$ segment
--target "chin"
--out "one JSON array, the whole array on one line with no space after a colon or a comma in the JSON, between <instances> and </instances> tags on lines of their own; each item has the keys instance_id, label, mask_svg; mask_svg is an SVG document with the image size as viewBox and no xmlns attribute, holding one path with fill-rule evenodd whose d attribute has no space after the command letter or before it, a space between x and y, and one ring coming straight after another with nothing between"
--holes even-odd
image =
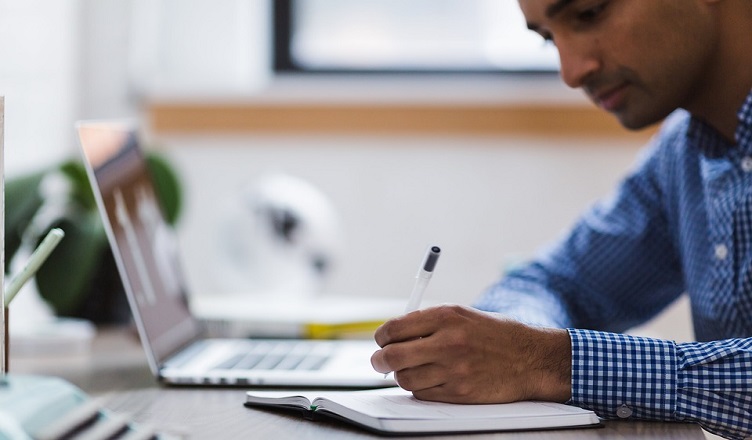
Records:
<instances>
[{"instance_id":1,"label":"chin","mask_svg":"<svg viewBox=\"0 0 752 440\"><path fill-rule=\"evenodd\" d=\"M638 115L620 112L616 112L615 115L617 119L624 128L633 131L637 131L653 125L663 120L669 113L659 115L653 114L644 114Z\"/></svg>"}]
</instances>

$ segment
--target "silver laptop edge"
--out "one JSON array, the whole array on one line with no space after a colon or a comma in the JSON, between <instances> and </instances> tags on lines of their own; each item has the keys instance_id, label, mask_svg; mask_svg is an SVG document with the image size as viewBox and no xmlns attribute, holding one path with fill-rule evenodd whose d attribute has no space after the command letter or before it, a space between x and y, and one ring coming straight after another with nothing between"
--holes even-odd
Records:
<instances>
[{"instance_id":1,"label":"silver laptop edge","mask_svg":"<svg viewBox=\"0 0 752 440\"><path fill-rule=\"evenodd\" d=\"M188 309L186 287L177 260L177 251L172 243L175 239L160 210L153 185L139 141L136 123L128 121L80 121L76 125L86 170L108 239L151 371L157 379L165 383L191 385L246 385L352 387L359 388L393 386L395 381L371 370L367 360L376 346L373 341L320 341L315 343L329 344L356 356L335 355L325 368L318 371L270 370L238 370L207 368L198 374L188 373L177 368L171 358L191 345L204 344L202 328ZM201 354L204 366L212 359Z\"/></svg>"}]
</instances>

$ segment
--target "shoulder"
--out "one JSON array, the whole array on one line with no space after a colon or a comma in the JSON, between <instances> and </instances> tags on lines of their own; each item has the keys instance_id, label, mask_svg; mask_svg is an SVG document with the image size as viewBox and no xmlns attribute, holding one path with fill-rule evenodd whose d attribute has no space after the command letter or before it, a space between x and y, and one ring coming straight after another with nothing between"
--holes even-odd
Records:
<instances>
[{"instance_id":1,"label":"shoulder","mask_svg":"<svg viewBox=\"0 0 752 440\"><path fill-rule=\"evenodd\" d=\"M660 145L667 145L681 146L685 145L691 122L691 116L686 110L676 110L667 117L663 122L659 130L654 139L654 142Z\"/></svg>"},{"instance_id":2,"label":"shoulder","mask_svg":"<svg viewBox=\"0 0 752 440\"><path fill-rule=\"evenodd\" d=\"M640 158L639 163L661 171L666 171L665 167L672 167L684 162L690 154L690 145L688 138L692 119L690 114L683 110L677 110L672 113L663 121L659 130L652 138L642 153Z\"/></svg>"},{"instance_id":3,"label":"shoulder","mask_svg":"<svg viewBox=\"0 0 752 440\"><path fill-rule=\"evenodd\" d=\"M672 133L679 133L686 134L690 124L691 118L691 114L685 110L681 109L677 109L665 118L662 124L661 132Z\"/></svg>"},{"instance_id":4,"label":"shoulder","mask_svg":"<svg viewBox=\"0 0 752 440\"><path fill-rule=\"evenodd\" d=\"M663 122L659 130L639 153L635 164L622 183L623 190L631 190L630 194L639 195L646 199L653 199L660 201L674 193L674 189L684 180L691 171L698 168L693 164L696 160L696 155L691 153L690 143L688 137L692 119L688 112L682 110L678 110L669 115Z\"/></svg>"},{"instance_id":5,"label":"shoulder","mask_svg":"<svg viewBox=\"0 0 752 440\"><path fill-rule=\"evenodd\" d=\"M663 122L658 132L653 138L651 142L655 149L659 150L661 154L673 156L679 155L683 156L687 154L689 144L688 140L692 122L692 117L686 110L676 110L667 117Z\"/></svg>"}]
</instances>

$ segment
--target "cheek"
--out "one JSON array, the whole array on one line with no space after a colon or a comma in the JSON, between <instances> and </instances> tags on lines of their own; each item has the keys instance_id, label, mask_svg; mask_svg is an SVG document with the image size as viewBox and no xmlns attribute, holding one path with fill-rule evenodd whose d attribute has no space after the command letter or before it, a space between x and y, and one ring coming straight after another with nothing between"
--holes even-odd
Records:
<instances>
[{"instance_id":1,"label":"cheek","mask_svg":"<svg viewBox=\"0 0 752 440\"><path fill-rule=\"evenodd\" d=\"M674 43L664 39L655 41L652 48L644 54L640 61L640 70L644 79L652 82L654 87L669 90L674 89L676 93L681 93L680 89L685 89L704 78L707 67L713 64L712 59L714 50L713 46L705 41L685 41Z\"/></svg>"},{"instance_id":2,"label":"cheek","mask_svg":"<svg viewBox=\"0 0 752 440\"><path fill-rule=\"evenodd\" d=\"M636 66L652 62L653 55L660 51L658 48L661 40L659 36L651 32L631 27L622 33L609 39L609 44L613 47L615 51L619 51L624 54L624 58Z\"/></svg>"}]
</instances>

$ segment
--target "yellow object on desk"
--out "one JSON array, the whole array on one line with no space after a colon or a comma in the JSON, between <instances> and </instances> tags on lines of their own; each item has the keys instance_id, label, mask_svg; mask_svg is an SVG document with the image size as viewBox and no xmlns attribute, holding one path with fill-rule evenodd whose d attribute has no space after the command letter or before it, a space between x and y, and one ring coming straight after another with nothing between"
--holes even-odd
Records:
<instances>
[{"instance_id":1,"label":"yellow object on desk","mask_svg":"<svg viewBox=\"0 0 752 440\"><path fill-rule=\"evenodd\" d=\"M404 309L404 298L368 298L339 295L323 295L293 299L281 297L247 294L227 294L229 295L197 296L191 297L190 306L192 313L204 322L211 335L225 337L269 337L321 339L338 339L371 338L376 328L389 319L402 314Z\"/></svg>"},{"instance_id":2,"label":"yellow object on desk","mask_svg":"<svg viewBox=\"0 0 752 440\"><path fill-rule=\"evenodd\" d=\"M371 337L376 329L386 321L383 320L376 320L372 321L353 322L331 323L309 323L304 325L303 336L310 339L332 339L355 338L364 338Z\"/></svg>"}]
</instances>

